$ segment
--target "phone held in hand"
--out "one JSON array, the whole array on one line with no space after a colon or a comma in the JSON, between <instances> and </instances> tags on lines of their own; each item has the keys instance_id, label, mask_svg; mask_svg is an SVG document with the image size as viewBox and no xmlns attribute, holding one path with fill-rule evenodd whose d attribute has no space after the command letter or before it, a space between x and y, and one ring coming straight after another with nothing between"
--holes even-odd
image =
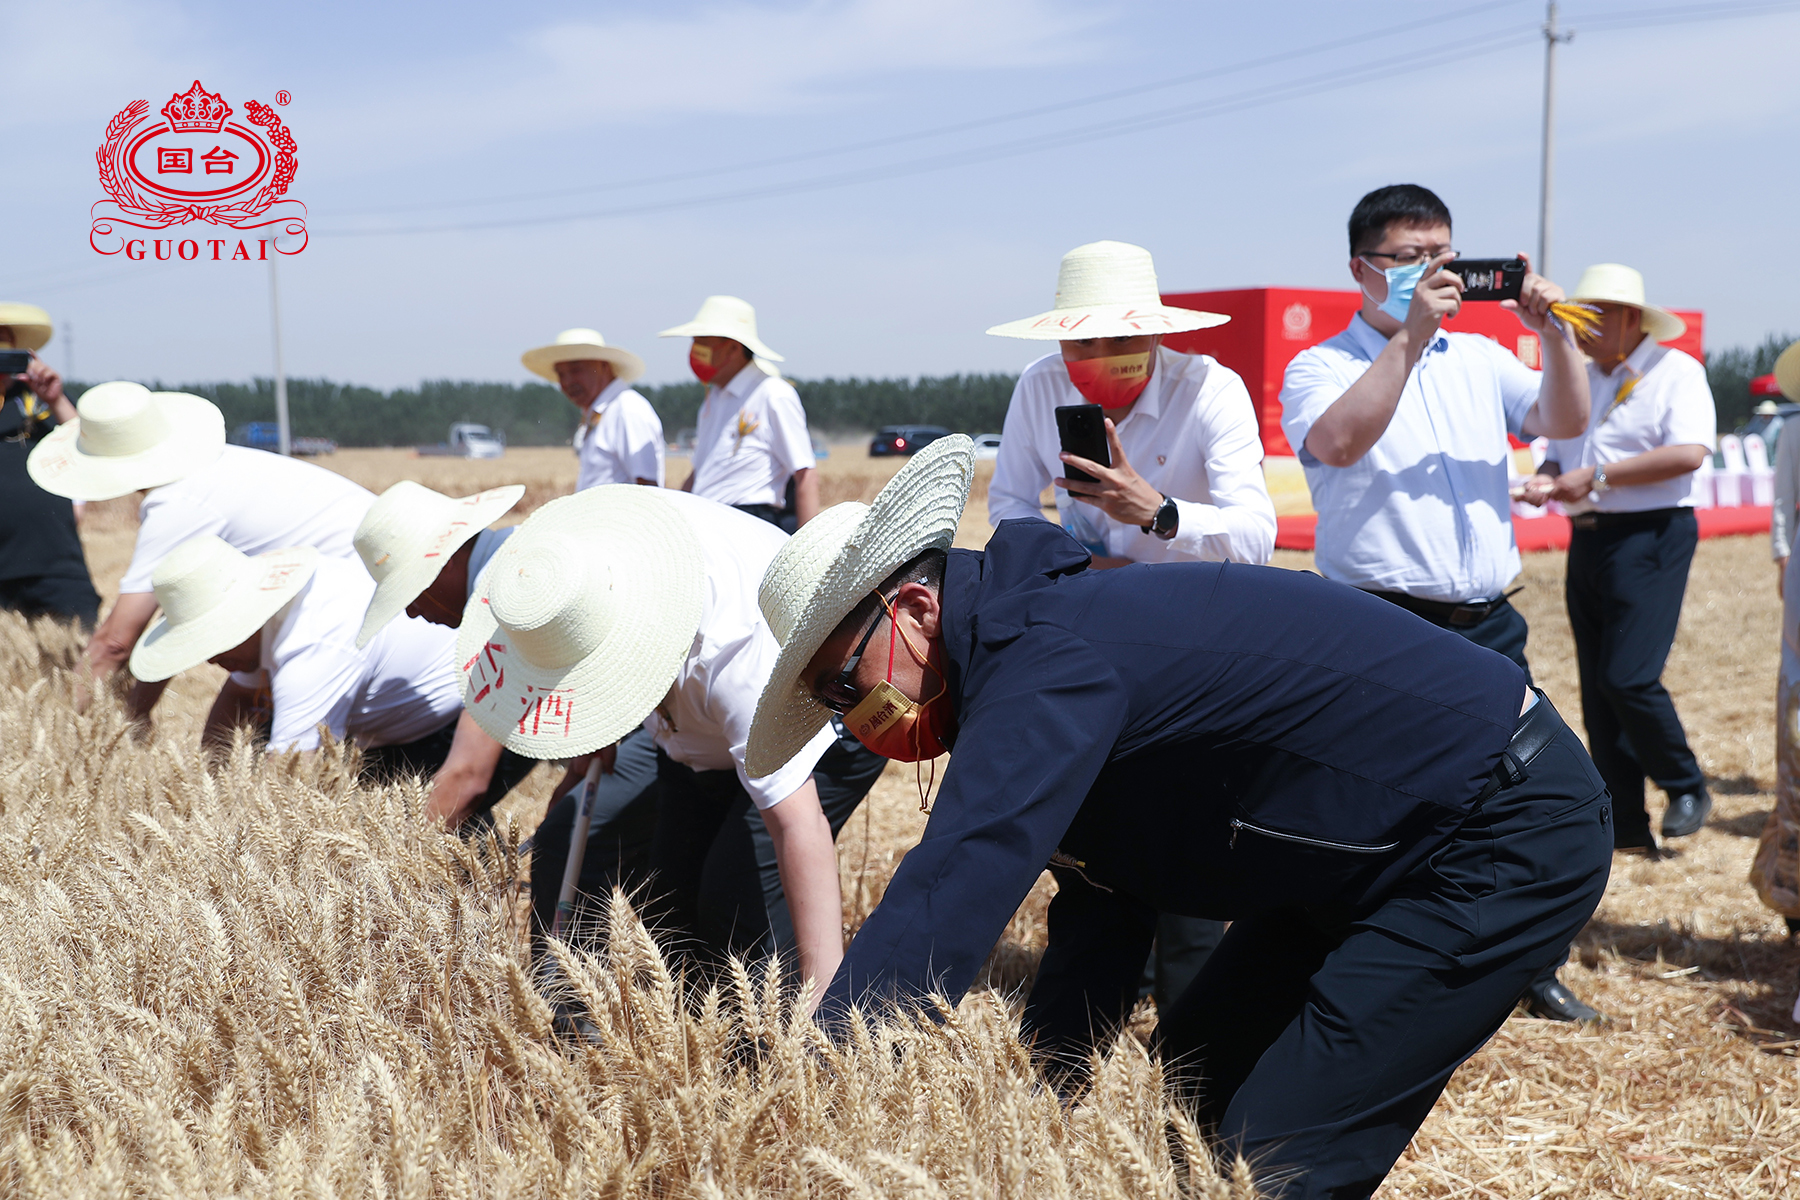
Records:
<instances>
[{"instance_id":1,"label":"phone held in hand","mask_svg":"<svg viewBox=\"0 0 1800 1200\"><path fill-rule=\"evenodd\" d=\"M1454 272L1463 280L1464 288L1461 298L1463 302L1519 300L1527 266L1522 258L1506 259L1456 259L1443 268Z\"/></svg>"},{"instance_id":2,"label":"phone held in hand","mask_svg":"<svg viewBox=\"0 0 1800 1200\"><path fill-rule=\"evenodd\" d=\"M12 375L24 375L29 369L32 357L30 352L22 350L0 350L0 373Z\"/></svg>"},{"instance_id":3,"label":"phone held in hand","mask_svg":"<svg viewBox=\"0 0 1800 1200\"><path fill-rule=\"evenodd\" d=\"M1101 406L1093 404L1059 405L1054 410L1062 451L1078 456L1108 467L1112 466L1104 422L1104 411ZM1063 464L1064 476L1069 480L1085 482L1099 482L1094 476L1071 464Z\"/></svg>"}]
</instances>

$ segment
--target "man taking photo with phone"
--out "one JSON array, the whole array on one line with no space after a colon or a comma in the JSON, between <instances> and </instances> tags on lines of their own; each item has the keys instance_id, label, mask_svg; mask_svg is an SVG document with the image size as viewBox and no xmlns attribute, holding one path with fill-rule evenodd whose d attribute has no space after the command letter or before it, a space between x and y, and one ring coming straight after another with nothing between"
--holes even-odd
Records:
<instances>
[{"instance_id":1,"label":"man taking photo with phone","mask_svg":"<svg viewBox=\"0 0 1800 1200\"><path fill-rule=\"evenodd\" d=\"M1562 289L1528 269L1518 300L1503 302L1542 345L1543 371L1532 371L1491 339L1440 328L1461 309L1463 281L1455 272L1451 214L1439 196L1416 184L1380 187L1359 200L1349 220L1350 271L1362 293L1361 309L1344 332L1298 354L1287 368L1281 395L1284 431L1304 467L1318 520L1314 561L1321 574L1377 595L1524 667L1528 626L1504 590L1522 569L1511 523L1507 436L1569 438L1585 431L1589 413L1588 380L1581 353L1550 307L1564 299ZM1533 1015L1559 1020L1594 1020L1599 1016L1558 981L1552 967L1533 983L1526 998Z\"/></svg>"}]
</instances>

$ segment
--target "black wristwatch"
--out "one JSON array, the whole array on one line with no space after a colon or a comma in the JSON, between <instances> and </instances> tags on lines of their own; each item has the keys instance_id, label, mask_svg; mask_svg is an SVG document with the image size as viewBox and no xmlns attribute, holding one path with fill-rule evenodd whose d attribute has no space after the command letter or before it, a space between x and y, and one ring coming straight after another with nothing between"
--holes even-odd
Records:
<instances>
[{"instance_id":1,"label":"black wristwatch","mask_svg":"<svg viewBox=\"0 0 1800 1200\"><path fill-rule=\"evenodd\" d=\"M1144 534L1153 534L1164 541L1174 538L1178 525L1178 508L1175 500L1165 494L1162 503L1157 510L1151 523L1140 527Z\"/></svg>"}]
</instances>

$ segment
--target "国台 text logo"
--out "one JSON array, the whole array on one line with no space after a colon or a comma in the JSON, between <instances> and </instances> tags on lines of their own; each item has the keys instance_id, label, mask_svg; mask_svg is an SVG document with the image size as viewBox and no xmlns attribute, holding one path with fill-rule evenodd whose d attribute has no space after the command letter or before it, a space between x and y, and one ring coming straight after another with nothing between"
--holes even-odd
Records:
<instances>
[{"instance_id":1,"label":"\u56fd\u53f0 text logo","mask_svg":"<svg viewBox=\"0 0 1800 1200\"><path fill-rule=\"evenodd\" d=\"M222 94L209 93L197 79L185 93L174 93L159 111L163 119L147 125L149 102L135 100L109 122L97 156L100 184L110 198L93 204L90 244L98 253L142 260L267 261L271 247L279 255L297 254L307 246L306 205L285 195L297 172L296 142L273 108L253 100L246 101L241 116ZM242 232L244 237L174 236L173 226L210 225ZM170 237L141 236L171 229ZM286 92L275 97L285 104Z\"/></svg>"}]
</instances>

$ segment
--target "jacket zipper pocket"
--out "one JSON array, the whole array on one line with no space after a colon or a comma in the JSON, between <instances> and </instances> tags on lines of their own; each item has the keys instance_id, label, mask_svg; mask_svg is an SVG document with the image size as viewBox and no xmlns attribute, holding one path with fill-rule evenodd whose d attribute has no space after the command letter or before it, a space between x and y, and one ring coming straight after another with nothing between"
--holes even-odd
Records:
<instances>
[{"instance_id":1,"label":"jacket zipper pocket","mask_svg":"<svg viewBox=\"0 0 1800 1200\"><path fill-rule=\"evenodd\" d=\"M1229 823L1232 830L1230 848L1235 850L1239 833L1246 830L1250 832L1286 842L1342 852L1366 854L1378 854L1390 852L1400 845L1399 840L1383 845L1370 845L1340 842L1303 836L1270 829L1234 818Z\"/></svg>"}]
</instances>

